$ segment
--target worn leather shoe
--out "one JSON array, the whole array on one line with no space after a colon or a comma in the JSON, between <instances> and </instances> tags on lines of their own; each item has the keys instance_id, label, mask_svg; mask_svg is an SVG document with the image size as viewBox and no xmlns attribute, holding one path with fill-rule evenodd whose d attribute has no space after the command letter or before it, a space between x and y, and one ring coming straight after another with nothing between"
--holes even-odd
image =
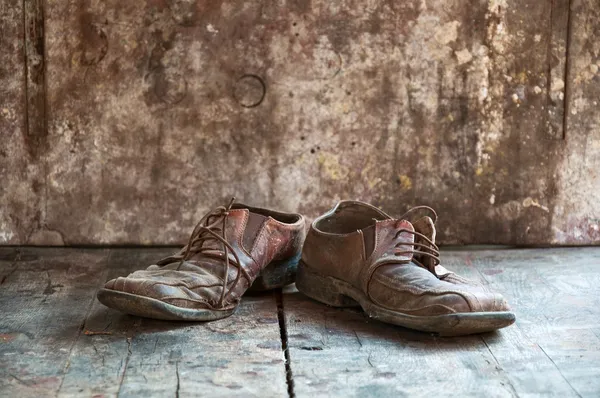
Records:
<instances>
[{"instance_id":1,"label":"worn leather shoe","mask_svg":"<svg viewBox=\"0 0 600 398\"><path fill-rule=\"evenodd\" d=\"M220 207L205 215L193 231L186 246L177 253L161 260L146 269L108 281L98 294L98 300L107 306L130 314L152 318L170 320L207 321L225 318L233 313L247 289L263 290L281 287L294 281L305 235L305 218L298 214L284 213L233 203L233 199L228 206Z\"/></svg>"},{"instance_id":2,"label":"worn leather shoe","mask_svg":"<svg viewBox=\"0 0 600 398\"><path fill-rule=\"evenodd\" d=\"M299 291L314 299L333 306L359 306L371 317L386 322L414 329L446 335L462 335L489 331L508 326L516 320L504 298L499 294L491 292L484 286L450 272L440 265L439 251L435 243L434 219L426 216L412 223L402 218L395 219L369 204L353 201L344 201L339 203L330 211L315 220L310 227L302 253L296 284ZM438 218L432 208L420 206L409 211L426 209Z\"/></svg>"}]
</instances>

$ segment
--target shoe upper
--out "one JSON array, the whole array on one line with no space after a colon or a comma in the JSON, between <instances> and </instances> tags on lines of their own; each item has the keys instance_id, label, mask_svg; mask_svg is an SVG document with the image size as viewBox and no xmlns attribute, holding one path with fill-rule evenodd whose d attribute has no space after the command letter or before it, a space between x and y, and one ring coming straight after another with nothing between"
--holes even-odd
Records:
<instances>
[{"instance_id":1,"label":"shoe upper","mask_svg":"<svg viewBox=\"0 0 600 398\"><path fill-rule=\"evenodd\" d=\"M330 211L314 221L309 229L302 254L302 264L319 273L345 281L361 291L374 303L385 308L411 315L431 316L455 313L499 311L509 311L508 304L501 295L491 292L480 284L452 273L439 264L439 252L435 242L435 231L434 220L426 216L412 223L404 219L395 219L369 204L353 201L341 201Z\"/></svg>"},{"instance_id":2,"label":"shoe upper","mask_svg":"<svg viewBox=\"0 0 600 398\"><path fill-rule=\"evenodd\" d=\"M187 245L175 254L163 259L143 270L136 271L125 277L121 277L108 281L104 288L152 298L177 306L185 308L220 310L228 310L237 306L240 298L260 273L269 263L299 256L305 236L305 218L298 214L277 212L236 203L225 207L220 207L206 215L195 228L190 237Z\"/></svg>"}]
</instances>

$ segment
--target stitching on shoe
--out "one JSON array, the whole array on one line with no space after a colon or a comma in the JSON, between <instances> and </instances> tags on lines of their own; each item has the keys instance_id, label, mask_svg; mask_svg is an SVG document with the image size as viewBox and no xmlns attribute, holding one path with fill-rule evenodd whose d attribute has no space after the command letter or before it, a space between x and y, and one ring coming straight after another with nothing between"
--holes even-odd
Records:
<instances>
[{"instance_id":1,"label":"stitching on shoe","mask_svg":"<svg viewBox=\"0 0 600 398\"><path fill-rule=\"evenodd\" d=\"M267 226L272 217L269 217L262 225L260 230L251 249L252 252L260 242L260 241L266 233ZM250 255L250 257L254 262L259 269L259 273L261 269L262 268L260 264L257 263L254 259L252 255ZM267 264L262 264L265 265Z\"/></svg>"},{"instance_id":2,"label":"stitching on shoe","mask_svg":"<svg viewBox=\"0 0 600 398\"><path fill-rule=\"evenodd\" d=\"M457 313L457 311L449 307L442 304L433 304L422 307L420 307L416 309L394 308L389 307L386 305L380 302L379 300L373 299L373 303L374 302L378 305L389 310L407 313L416 312L429 308L436 307L440 307L448 310L452 313ZM443 315L445 314L438 314L434 315L427 315L430 316L434 316Z\"/></svg>"},{"instance_id":3,"label":"stitching on shoe","mask_svg":"<svg viewBox=\"0 0 600 398\"><path fill-rule=\"evenodd\" d=\"M166 296L159 299L157 300L168 300L172 299L179 300L195 302L208 304L210 303L206 300L202 299L198 299L186 298L174 296Z\"/></svg>"},{"instance_id":4,"label":"stitching on shoe","mask_svg":"<svg viewBox=\"0 0 600 398\"><path fill-rule=\"evenodd\" d=\"M416 288L412 286L409 286L403 289L399 289L398 287L393 284L398 284L398 281L384 275L377 274L379 275L374 275L374 279L388 287L398 291L407 291L412 293L419 294L431 292L440 293L457 293L453 290L439 289L422 289Z\"/></svg>"},{"instance_id":5,"label":"stitching on shoe","mask_svg":"<svg viewBox=\"0 0 600 398\"><path fill-rule=\"evenodd\" d=\"M240 248L247 256L253 260L252 256L251 255L246 249L243 244L243 238L249 218L250 214L250 211L244 211L248 209L236 209L229 212L241 212L244 216L243 223L237 238L237 243Z\"/></svg>"},{"instance_id":6,"label":"stitching on shoe","mask_svg":"<svg viewBox=\"0 0 600 398\"><path fill-rule=\"evenodd\" d=\"M250 211L247 209L234 209L229 211L229 213L242 213L244 217L243 218L242 227L240 231L239 235L236 240L236 242L241 251L245 253L248 257L254 261L254 260L249 252L247 251L242 243L243 237L249 218ZM242 266L242 264L239 265Z\"/></svg>"},{"instance_id":7,"label":"stitching on shoe","mask_svg":"<svg viewBox=\"0 0 600 398\"><path fill-rule=\"evenodd\" d=\"M473 311L473 307L469 299L466 295L470 296L473 294L466 292L452 291L448 290L432 289L423 290L411 288L400 289L396 286L393 286L392 283L397 282L388 277L381 275L375 275L374 279L378 282L391 289L398 292L407 292L412 293L418 296L422 296L428 293L433 293L436 295L451 294L455 294L463 298L469 307L471 311Z\"/></svg>"}]
</instances>

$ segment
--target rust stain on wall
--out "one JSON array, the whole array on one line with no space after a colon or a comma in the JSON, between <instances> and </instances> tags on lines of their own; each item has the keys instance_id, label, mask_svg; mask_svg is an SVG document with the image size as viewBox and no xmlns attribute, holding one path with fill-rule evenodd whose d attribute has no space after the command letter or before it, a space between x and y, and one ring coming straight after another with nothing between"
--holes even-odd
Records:
<instances>
[{"instance_id":1,"label":"rust stain on wall","mask_svg":"<svg viewBox=\"0 0 600 398\"><path fill-rule=\"evenodd\" d=\"M132 3L111 1L49 2L45 8L46 82L44 180L37 183L44 211L29 233L19 223L1 224L0 234L10 230L12 243L179 244L203 213L232 195L251 204L300 211L312 217L331 207L336 200L350 198L368 201L398 215L415 204L429 204L440 211L440 240L445 243L502 243L507 244L598 243L593 214L599 209L593 200L581 199L569 188L582 152L583 138L562 140L568 22L557 10L565 10L563 1L506 0L474 1L284 1L278 6L265 2L154 0ZM599 112L591 106L597 52L589 42L596 37L583 27L572 33L582 40L571 53L575 60L568 82L575 81L572 109L586 116L575 119L569 114L569 130L587 129L584 170L598 165L597 127L587 124ZM577 173L576 188L593 196L597 177ZM12 213L22 192L5 191L3 197ZM592 4L590 0L575 11L581 16Z\"/></svg>"}]
</instances>

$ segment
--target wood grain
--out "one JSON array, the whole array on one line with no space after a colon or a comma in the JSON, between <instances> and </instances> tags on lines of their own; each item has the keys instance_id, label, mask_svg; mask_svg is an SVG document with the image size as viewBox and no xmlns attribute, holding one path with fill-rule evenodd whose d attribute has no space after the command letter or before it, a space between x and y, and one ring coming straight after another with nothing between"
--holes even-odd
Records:
<instances>
[{"instance_id":1,"label":"wood grain","mask_svg":"<svg viewBox=\"0 0 600 398\"><path fill-rule=\"evenodd\" d=\"M495 250L473 248L443 251L442 257L446 267L486 284L505 295L518 316L516 324L498 332L464 337L443 338L370 320L357 310L331 308L302 296L293 286L286 288L280 299L270 293L244 297L238 311L228 319L207 323L162 322L125 315L102 306L95 299L95 293L105 280L143 267L174 250L169 248L121 249L77 249L0 247L0 382L0 396L108 396L274 396L318 397L323 396L363 397L412 396L519 397L524 396L593 397L600 395L600 260L600 248Z\"/></svg>"},{"instance_id":2,"label":"wood grain","mask_svg":"<svg viewBox=\"0 0 600 398\"><path fill-rule=\"evenodd\" d=\"M129 273L171 253L175 249L119 249L103 250L81 249L4 249L0 250L0 275L7 276L0 289L0 306L3 315L0 321L0 395L33 397L46 396L150 396L155 395L192 396L201 392L213 396L281 396L286 394L286 378L275 297L271 293L246 297L236 313L229 318L211 323L164 322L124 315L99 304L95 298L96 291L106 279Z\"/></svg>"},{"instance_id":3,"label":"wood grain","mask_svg":"<svg viewBox=\"0 0 600 398\"><path fill-rule=\"evenodd\" d=\"M284 296L294 388L297 396L326 396L334 388L343 396L379 396L402 395L430 396L452 394L458 396L596 396L600 391L600 382L591 374L598 374L600 349L595 331L600 327L600 298L599 289L600 249L554 250L523 250L443 251L443 258L447 267L463 275L484 283L505 295L517 314L517 324L497 332L461 338L441 338L369 320L361 312L331 308L310 300L291 289Z\"/></svg>"},{"instance_id":4,"label":"wood grain","mask_svg":"<svg viewBox=\"0 0 600 398\"><path fill-rule=\"evenodd\" d=\"M83 329L84 321L90 309L100 282L104 280L107 250L91 250L85 251L58 249L21 249L20 254L12 263L16 270L10 271L0 288L0 305L2 316L0 320L0 333L2 337L0 344L0 391L6 396L38 397L43 396L54 396L60 386L64 372L68 369L68 362L72 350Z\"/></svg>"}]
</instances>

